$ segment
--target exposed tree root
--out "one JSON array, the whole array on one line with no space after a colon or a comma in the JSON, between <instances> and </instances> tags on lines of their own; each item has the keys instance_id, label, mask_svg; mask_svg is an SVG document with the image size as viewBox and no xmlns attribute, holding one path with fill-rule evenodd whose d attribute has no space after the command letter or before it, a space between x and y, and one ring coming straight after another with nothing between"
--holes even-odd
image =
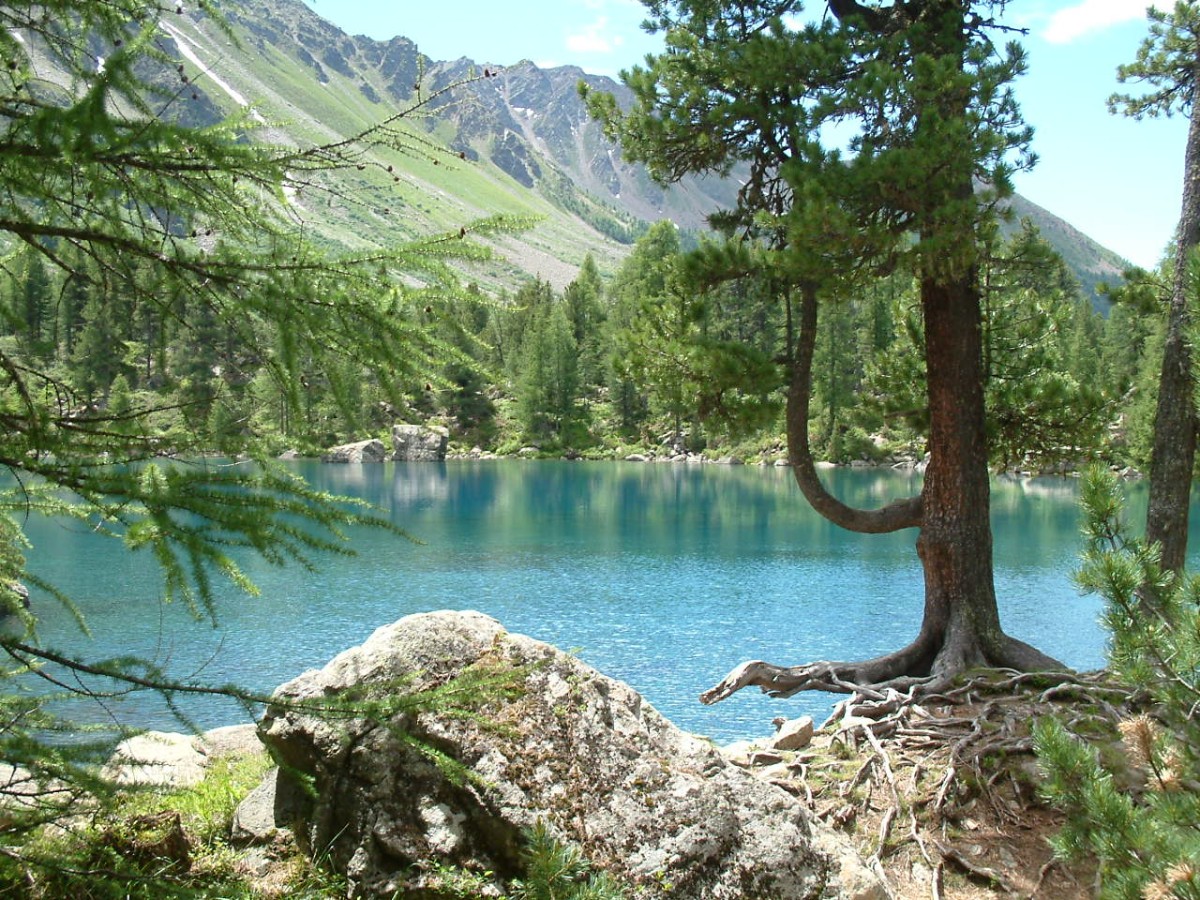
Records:
<instances>
[{"instance_id":1,"label":"exposed tree root","mask_svg":"<svg viewBox=\"0 0 1200 900\"><path fill-rule=\"evenodd\" d=\"M967 672L974 669L993 668L1035 673L1042 679L1049 672L1071 678L1062 664L1021 641L1003 635L990 652L970 641L955 643L941 635L923 634L910 645L890 654L859 662L818 661L798 666L785 667L759 660L742 662L716 685L700 695L700 701L707 705L722 701L743 688L754 686L773 697L786 698L808 690L850 694L855 698L856 714L876 718L923 697L940 694L949 689ZM873 715L867 704L881 704Z\"/></svg>"},{"instance_id":2,"label":"exposed tree root","mask_svg":"<svg viewBox=\"0 0 1200 900\"><path fill-rule=\"evenodd\" d=\"M1109 679L1105 673L1026 673L1009 670L986 670L953 681L915 680L905 691L875 686L850 694L823 726L812 748L762 774L803 800L816 817L854 836L865 859L883 868L895 897L976 898L1005 896L1075 898L1090 897L1090 873L1059 862L1052 858L1046 838L1057 830L1061 819L1039 799L1030 728L1037 719L1051 715L1094 744L1119 743L1117 723L1142 707L1142 697ZM841 677L836 667L819 674L821 678Z\"/></svg>"},{"instance_id":3,"label":"exposed tree root","mask_svg":"<svg viewBox=\"0 0 1200 900\"><path fill-rule=\"evenodd\" d=\"M881 700L889 690L895 692L932 681L931 677L890 678L884 681L868 681L855 664L821 661L795 667L783 667L759 660L742 662L717 685L700 695L703 704L712 704L725 699L745 687L756 686L772 697L785 698L807 690L857 694Z\"/></svg>"}]
</instances>

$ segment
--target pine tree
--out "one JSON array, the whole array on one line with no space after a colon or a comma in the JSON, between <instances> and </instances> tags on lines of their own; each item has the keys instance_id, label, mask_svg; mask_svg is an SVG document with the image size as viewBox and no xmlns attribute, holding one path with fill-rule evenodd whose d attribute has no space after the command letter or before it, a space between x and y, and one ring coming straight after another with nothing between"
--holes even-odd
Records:
<instances>
[{"instance_id":1,"label":"pine tree","mask_svg":"<svg viewBox=\"0 0 1200 900\"><path fill-rule=\"evenodd\" d=\"M585 389L593 389L603 384L605 372L603 342L605 315L602 303L603 287L599 271L593 256L589 253L585 258L577 277L564 289L563 299L566 304L579 357L580 376Z\"/></svg>"},{"instance_id":2,"label":"pine tree","mask_svg":"<svg viewBox=\"0 0 1200 900\"><path fill-rule=\"evenodd\" d=\"M1134 63L1118 68L1119 80L1145 82L1156 89L1142 96L1114 95L1109 101L1110 109L1138 118L1168 115L1181 110L1191 118L1186 146L1181 214L1177 233L1172 290L1159 379L1146 525L1148 540L1161 544L1164 566L1177 571L1182 570L1186 556L1191 489L1200 424L1193 396L1195 385L1189 335L1196 276L1197 250L1200 246L1200 117L1195 109L1200 98L1200 8L1194 0L1178 0L1170 13L1151 7L1147 13L1152 25Z\"/></svg>"},{"instance_id":3,"label":"pine tree","mask_svg":"<svg viewBox=\"0 0 1200 900\"><path fill-rule=\"evenodd\" d=\"M120 371L120 356L115 352L120 342L115 310L97 295L90 299L80 312L81 326L69 361L75 386L89 402L106 392L114 379Z\"/></svg>"},{"instance_id":4,"label":"pine tree","mask_svg":"<svg viewBox=\"0 0 1200 900\"><path fill-rule=\"evenodd\" d=\"M565 304L560 301L552 301L535 310L525 330L521 356L521 371L516 387L518 415L527 436L538 441L554 438L562 438L577 415L580 383L578 353Z\"/></svg>"},{"instance_id":5,"label":"pine tree","mask_svg":"<svg viewBox=\"0 0 1200 900\"><path fill-rule=\"evenodd\" d=\"M759 240L782 292L799 300L787 414L789 453L799 487L815 509L841 527L874 533L914 528L925 579L925 611L918 636L910 645L876 659L783 667L758 661L743 664L702 698L711 703L751 684L784 696L806 689L853 690L857 684L917 690L945 683L967 669L991 664L1029 670L1060 665L1002 630L993 580L978 241L994 215L995 199L1010 192L1012 170L1030 164L1031 131L1024 127L1009 84L1026 65L1018 44L999 48L992 37L1001 3L922 0L875 5L839 0L820 23L794 27L788 17L801 9L798 3L648 1L652 27L664 32L667 50L623 76L634 98L627 110L610 95L588 95L589 108L630 158L645 161L664 182L697 172L727 173L736 163L748 167L738 205L717 219L728 233ZM877 510L851 509L828 492L815 469L808 439L817 303L851 296L862 282L905 266L915 274L922 313L930 460L920 495ZM849 130L848 149L821 146L835 120L839 136Z\"/></svg>"},{"instance_id":6,"label":"pine tree","mask_svg":"<svg viewBox=\"0 0 1200 900\"><path fill-rule=\"evenodd\" d=\"M1110 418L1111 400L1089 380L1081 380L1072 374L1066 341L1075 309L1085 305L1078 285L1056 253L1028 222L986 261L984 287L984 344L990 455L996 466L1048 468L1057 465L1075 466L1097 453Z\"/></svg>"},{"instance_id":7,"label":"pine tree","mask_svg":"<svg viewBox=\"0 0 1200 900\"><path fill-rule=\"evenodd\" d=\"M1088 544L1077 579L1085 590L1099 594L1105 602L1103 620L1110 635L1109 664L1114 676L1148 696L1150 712L1130 717L1120 724L1124 754L1117 769L1133 770L1133 778L1102 765L1095 745L1072 737L1062 724L1051 719L1037 724L1035 746L1046 778L1043 791L1067 815L1067 822L1055 840L1056 851L1064 857L1096 859L1100 866L1100 896L1107 898L1200 898L1200 782L1200 725L1195 714L1200 700L1200 579L1175 572L1164 566L1159 546L1131 536L1123 517L1123 501L1117 481L1098 467L1087 474L1081 487ZM1141 598L1145 587L1150 585L1159 603L1149 614ZM1124 789L1118 775L1127 783L1145 783L1143 790Z\"/></svg>"},{"instance_id":8,"label":"pine tree","mask_svg":"<svg viewBox=\"0 0 1200 900\"><path fill-rule=\"evenodd\" d=\"M436 316L432 325L452 352L442 371L444 384L443 403L446 415L455 423L455 430L466 440L479 445L487 445L493 440L496 430L495 420L496 408L492 398L491 381L497 374L489 370L497 361L489 358L488 331L496 306L477 285L469 285L460 296L447 298L442 304L431 305L427 310Z\"/></svg>"},{"instance_id":9,"label":"pine tree","mask_svg":"<svg viewBox=\"0 0 1200 900\"><path fill-rule=\"evenodd\" d=\"M848 448L843 441L848 426L847 419L860 383L862 355L855 339L855 307L849 302L824 304L820 312L822 338L814 356L813 367L819 373L815 391L818 409L818 443L824 447L826 459L837 462L845 462L854 456L854 448Z\"/></svg>"},{"instance_id":10,"label":"pine tree","mask_svg":"<svg viewBox=\"0 0 1200 900\"><path fill-rule=\"evenodd\" d=\"M220 351L208 358L198 348L186 390L225 397L247 378L240 353L256 353L255 369L292 411L299 409L305 368L349 360L383 385L399 385L440 363L441 350L412 313L452 279L448 259L485 256L460 230L365 254L344 253L311 244L302 221L286 214L284 183L318 194L327 188L325 175L410 152L438 152L398 127L411 108L349 140L327 145L270 143L259 122L245 110L223 121L199 121L189 67L161 37L158 15L203 15L222 28L221 12L206 0L177 11L138 0L18 0L0 7L0 179L0 243L8 253L37 253L59 293L59 341L78 386L6 342L0 349L0 460L15 477L0 492L0 601L17 619L0 634L6 664L0 686L0 759L31 771L34 781L100 789L93 766L119 734L65 747L53 737L70 728L41 695L19 690L20 669L76 685L73 692L89 697L98 679L175 696L226 691L176 680L144 661L120 654L106 661L71 658L39 643L36 627L40 604L72 601L45 575L27 569L17 514L73 517L115 540L113 552L144 552L160 564L162 599L183 602L199 619L216 617L216 583L255 591L233 554L253 554L269 563L313 565L320 553L347 553L346 529L355 523L396 532L393 524L318 490L268 462L270 447L246 428L233 405L218 417L199 399L183 404L192 413L170 432L161 431L158 418L170 410L125 401L133 375L124 358L137 321L181 321L176 353L202 314L218 339ZM231 468L154 461L166 452L197 457L216 449L245 454L246 464ZM46 810L6 803L0 835L34 824ZM35 590L32 612L18 602L21 582ZM463 224L483 234L504 226L497 223ZM50 316L38 309L41 330Z\"/></svg>"},{"instance_id":11,"label":"pine tree","mask_svg":"<svg viewBox=\"0 0 1200 900\"><path fill-rule=\"evenodd\" d=\"M650 410L646 387L638 378L627 339L637 327L638 318L643 306L664 293L664 283L661 270L666 260L679 253L678 234L671 222L658 222L636 242L632 253L622 264L606 293L607 310L605 343L609 349L606 382L621 434L631 438L640 437L649 416Z\"/></svg>"},{"instance_id":12,"label":"pine tree","mask_svg":"<svg viewBox=\"0 0 1200 900\"><path fill-rule=\"evenodd\" d=\"M53 335L53 323L50 316L52 284L40 252L27 252L20 291L20 335L27 352L34 358L43 359L51 352L54 344Z\"/></svg>"}]
</instances>

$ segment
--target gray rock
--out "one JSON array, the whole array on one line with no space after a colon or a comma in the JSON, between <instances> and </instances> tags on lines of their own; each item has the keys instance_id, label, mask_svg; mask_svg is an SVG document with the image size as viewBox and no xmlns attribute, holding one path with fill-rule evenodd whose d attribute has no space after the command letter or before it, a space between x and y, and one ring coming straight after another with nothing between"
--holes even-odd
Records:
<instances>
[{"instance_id":1,"label":"gray rock","mask_svg":"<svg viewBox=\"0 0 1200 900\"><path fill-rule=\"evenodd\" d=\"M426 426L400 423L393 426L392 431L393 459L397 461L416 462L445 461L449 436L449 432L446 428L438 426Z\"/></svg>"},{"instance_id":2,"label":"gray rock","mask_svg":"<svg viewBox=\"0 0 1200 900\"><path fill-rule=\"evenodd\" d=\"M343 445L329 449L322 457L322 462L333 463L348 463L383 462L386 457L386 451L383 443L377 439L372 439Z\"/></svg>"},{"instance_id":3,"label":"gray rock","mask_svg":"<svg viewBox=\"0 0 1200 900\"><path fill-rule=\"evenodd\" d=\"M246 877L257 879L265 879L278 864L267 851L261 848L249 848L239 854L234 864L237 872Z\"/></svg>"},{"instance_id":4,"label":"gray rock","mask_svg":"<svg viewBox=\"0 0 1200 900\"><path fill-rule=\"evenodd\" d=\"M749 760L750 767L757 768L764 768L784 762L785 757L778 750L758 750L751 753Z\"/></svg>"},{"instance_id":5,"label":"gray rock","mask_svg":"<svg viewBox=\"0 0 1200 900\"><path fill-rule=\"evenodd\" d=\"M272 842L287 823L288 817L286 809L277 811L277 790L278 768L273 768L254 790L244 798L235 811L231 827L230 840L236 844L266 844Z\"/></svg>"},{"instance_id":6,"label":"gray rock","mask_svg":"<svg viewBox=\"0 0 1200 900\"><path fill-rule=\"evenodd\" d=\"M868 867L852 846L831 829L814 829L813 846L834 859L835 879L839 886L839 896L845 900L893 900L893 896L879 872L878 863L875 868Z\"/></svg>"},{"instance_id":7,"label":"gray rock","mask_svg":"<svg viewBox=\"0 0 1200 900\"><path fill-rule=\"evenodd\" d=\"M203 780L206 769L217 759L232 755L263 754L265 750L253 725L247 724L214 729L201 735L191 735L150 731L129 738L119 744L102 770L104 777L117 784L157 787L170 789L193 786Z\"/></svg>"},{"instance_id":8,"label":"gray rock","mask_svg":"<svg viewBox=\"0 0 1200 900\"><path fill-rule=\"evenodd\" d=\"M150 731L127 739L119 744L102 771L105 778L117 784L172 788L192 786L202 781L208 760L198 736Z\"/></svg>"},{"instance_id":9,"label":"gray rock","mask_svg":"<svg viewBox=\"0 0 1200 900\"><path fill-rule=\"evenodd\" d=\"M522 688L514 697L490 699L479 720L430 712L406 713L394 723L465 767L469 777L455 779L391 729L363 721L320 721L282 703L269 707L259 728L283 768L277 796L304 796L295 834L303 846L324 851L331 865L348 876L353 894L382 897L404 888L406 875L417 861L432 859L504 878L518 875L522 833L540 820L561 838L577 844L590 861L650 897L665 895L683 900L774 900L842 896L838 881L845 841L831 833L823 838L831 849L815 850L811 834L826 827L811 821L796 798L727 763L710 743L678 730L631 689L546 644L507 632L494 620L474 612L442 612L408 617L376 631L363 646L341 653L322 670L308 672L277 690L278 700L322 699L354 687L383 694L405 677L417 688L443 684L474 664L514 672ZM311 778L315 793L303 794L295 771Z\"/></svg>"},{"instance_id":10,"label":"gray rock","mask_svg":"<svg viewBox=\"0 0 1200 900\"><path fill-rule=\"evenodd\" d=\"M780 726L770 745L773 749L781 751L793 751L803 749L810 744L814 733L814 721L809 715L795 719L786 721Z\"/></svg>"},{"instance_id":11,"label":"gray rock","mask_svg":"<svg viewBox=\"0 0 1200 900\"><path fill-rule=\"evenodd\" d=\"M644 454L634 453L635 454L630 454L625 457L625 461L630 462L636 462L643 463L648 461L648 457Z\"/></svg>"},{"instance_id":12,"label":"gray rock","mask_svg":"<svg viewBox=\"0 0 1200 900\"><path fill-rule=\"evenodd\" d=\"M749 768L753 754L762 750L762 746L759 741L735 741L718 749L726 761L742 768Z\"/></svg>"},{"instance_id":13,"label":"gray rock","mask_svg":"<svg viewBox=\"0 0 1200 900\"><path fill-rule=\"evenodd\" d=\"M12 810L36 810L42 813L48 813L53 809L70 810L80 799L80 788L55 780L39 780L30 770L0 762L0 823L5 820L8 812Z\"/></svg>"},{"instance_id":14,"label":"gray rock","mask_svg":"<svg viewBox=\"0 0 1200 900\"><path fill-rule=\"evenodd\" d=\"M201 736L201 746L209 760L235 755L239 756L263 754L265 750L258 735L256 725L249 723L237 725L220 727L204 732Z\"/></svg>"}]
</instances>

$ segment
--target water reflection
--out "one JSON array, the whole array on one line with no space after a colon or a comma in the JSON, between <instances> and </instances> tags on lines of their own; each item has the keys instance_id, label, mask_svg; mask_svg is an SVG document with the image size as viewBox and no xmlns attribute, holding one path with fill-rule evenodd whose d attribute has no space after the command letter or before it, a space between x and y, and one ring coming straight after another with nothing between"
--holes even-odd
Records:
<instances>
[{"instance_id":1,"label":"water reflection","mask_svg":"<svg viewBox=\"0 0 1200 900\"><path fill-rule=\"evenodd\" d=\"M585 660L634 685L681 726L723 739L762 732L779 712L824 714L829 699L809 696L782 703L747 694L711 709L698 706L696 696L742 659L759 657L781 662L862 657L894 649L914 637L921 610L921 575L911 530L891 535L852 535L838 529L808 509L787 469L655 464L466 461L445 463L334 465L294 464L316 487L368 499L421 543L370 532L353 534L358 558L328 558L316 574L246 560L249 572L263 590L258 598L223 592L219 629L191 623L183 609L159 607L157 574L151 560L130 554L97 537L44 522L31 524L31 565L79 598L96 637L87 640L46 598L35 598L46 614L42 634L49 643L92 656L131 651L150 655L176 672L268 690L406 614L443 608L478 609L501 620L507 627L580 652ZM1078 668L1100 665L1103 649L1095 599L1078 598L1069 577L1080 547L1075 481L999 479L993 489L996 579L1006 629ZM919 475L885 470L836 470L822 474L836 495L855 505L878 506L919 491ZM131 707L139 721L158 726L170 723L149 702ZM219 725L233 712L205 707L194 711L199 722Z\"/></svg>"}]
</instances>

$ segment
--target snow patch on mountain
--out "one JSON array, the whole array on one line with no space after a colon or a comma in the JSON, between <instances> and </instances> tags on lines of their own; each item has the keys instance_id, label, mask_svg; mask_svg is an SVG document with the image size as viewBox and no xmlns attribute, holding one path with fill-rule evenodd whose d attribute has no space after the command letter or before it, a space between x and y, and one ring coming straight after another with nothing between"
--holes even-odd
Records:
<instances>
[{"instance_id":1,"label":"snow patch on mountain","mask_svg":"<svg viewBox=\"0 0 1200 900\"><path fill-rule=\"evenodd\" d=\"M196 46L189 41L178 28L164 22L159 22L160 26L175 42L182 56L194 65L211 81L241 107L249 107L249 101L231 85L225 81L203 62L198 53ZM255 121L265 124L265 119L255 110L251 110L251 114Z\"/></svg>"}]
</instances>

